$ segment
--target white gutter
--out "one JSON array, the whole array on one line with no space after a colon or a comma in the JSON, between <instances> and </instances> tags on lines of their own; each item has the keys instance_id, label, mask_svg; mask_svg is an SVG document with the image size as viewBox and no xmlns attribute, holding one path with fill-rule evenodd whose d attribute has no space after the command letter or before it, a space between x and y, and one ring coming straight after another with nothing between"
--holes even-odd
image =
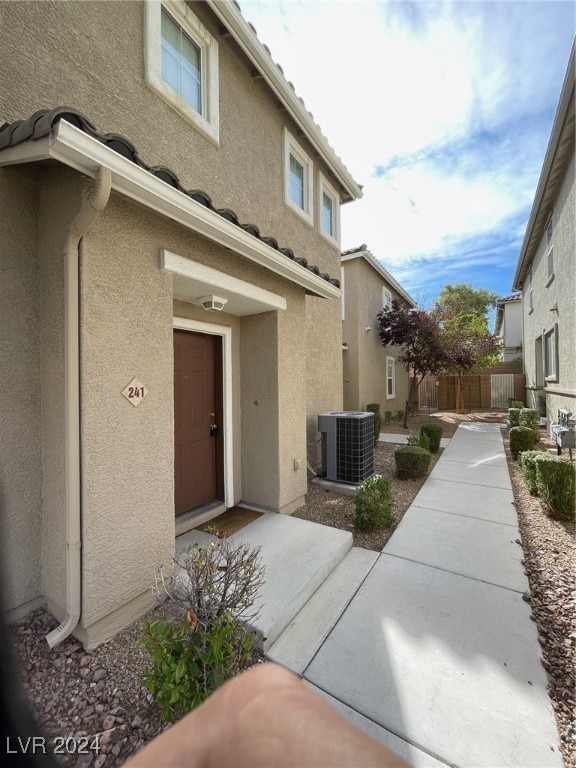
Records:
<instances>
[{"instance_id":1,"label":"white gutter","mask_svg":"<svg viewBox=\"0 0 576 768\"><path fill-rule=\"evenodd\" d=\"M260 240L160 179L69 123L62 119L53 130L51 135L35 141L26 141L0 151L0 166L54 159L90 177L95 177L98 168L108 168L112 176L112 188L119 193L252 261L306 289L310 294L324 298L340 298L340 289L282 254Z\"/></svg>"},{"instance_id":2,"label":"white gutter","mask_svg":"<svg viewBox=\"0 0 576 768\"><path fill-rule=\"evenodd\" d=\"M65 445L66 467L66 543L67 615L59 626L47 635L46 639L51 649L71 634L80 619L81 605L81 501L80 468L80 391L79 358L80 347L79 334L79 263L82 237L105 207L109 199L111 188L111 173L109 169L101 168L96 170L94 191L71 223L64 251L65 271L64 275L65 355Z\"/></svg>"},{"instance_id":3,"label":"white gutter","mask_svg":"<svg viewBox=\"0 0 576 768\"><path fill-rule=\"evenodd\" d=\"M288 110L291 116L341 184L353 200L362 198L362 189L330 146L304 105L255 34L234 3L229 0L207 0L212 10L233 36L236 41L264 78L275 95Z\"/></svg>"}]
</instances>

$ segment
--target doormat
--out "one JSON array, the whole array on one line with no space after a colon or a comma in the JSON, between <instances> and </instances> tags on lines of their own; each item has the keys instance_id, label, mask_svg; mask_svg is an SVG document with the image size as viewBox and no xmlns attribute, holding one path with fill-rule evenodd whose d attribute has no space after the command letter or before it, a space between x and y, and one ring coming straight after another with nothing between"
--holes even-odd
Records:
<instances>
[{"instance_id":1,"label":"doormat","mask_svg":"<svg viewBox=\"0 0 576 768\"><path fill-rule=\"evenodd\" d=\"M227 537L240 530L248 525L262 515L263 513L248 509L234 506L200 527L199 530L204 532L213 533L215 528Z\"/></svg>"}]
</instances>

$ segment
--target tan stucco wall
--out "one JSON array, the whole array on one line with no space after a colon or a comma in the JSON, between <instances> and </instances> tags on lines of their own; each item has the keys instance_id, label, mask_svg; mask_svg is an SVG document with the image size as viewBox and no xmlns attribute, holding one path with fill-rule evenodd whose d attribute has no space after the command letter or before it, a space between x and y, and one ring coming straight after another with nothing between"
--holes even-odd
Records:
<instances>
[{"instance_id":1,"label":"tan stucco wall","mask_svg":"<svg viewBox=\"0 0 576 768\"><path fill-rule=\"evenodd\" d=\"M41 498L42 482L40 410L40 343L38 309L38 195L35 181L17 169L0 169L0 420L1 428L0 451L0 539L2 570L1 577L4 581L5 611L15 610L41 595Z\"/></svg>"},{"instance_id":2,"label":"tan stucco wall","mask_svg":"<svg viewBox=\"0 0 576 768\"><path fill-rule=\"evenodd\" d=\"M523 293L524 350L527 396L535 406L534 394L530 388L536 386L536 339L553 328L554 324L558 322L559 381L546 383L547 417L555 421L558 408L567 408L574 412L576 408L576 281L574 246L576 242L576 204L574 151L571 158L554 204L553 215L554 280L546 287L548 278L545 233L542 238L532 265L533 305L534 311L529 314L528 286L526 282ZM558 309L557 313L549 310L556 305Z\"/></svg>"},{"instance_id":3,"label":"tan stucco wall","mask_svg":"<svg viewBox=\"0 0 576 768\"><path fill-rule=\"evenodd\" d=\"M227 325L233 330L233 391L234 445L236 499L278 511L291 511L305 493L305 466L295 472L292 459L305 457L305 366L301 345L304 329L304 290L113 194L108 206L84 240L82 268L82 427L84 547L83 552L83 623L90 643L102 630L97 624L130 600L136 600L152 585L156 566L170 562L174 546L173 469L173 362L172 331L174 315ZM237 318L222 313L216 317L183 302L173 302L171 276L158 268L161 247L285 296L287 310ZM134 376L149 388L149 394L136 409L119 394Z\"/></svg>"},{"instance_id":4,"label":"tan stucco wall","mask_svg":"<svg viewBox=\"0 0 576 768\"><path fill-rule=\"evenodd\" d=\"M343 322L343 340L347 342L349 349L344 352L344 408L349 409L357 409L364 410L369 403L380 403L382 416L387 411L404 410L409 387L408 374L400 362L395 363L395 396L387 399L386 388L386 357L398 358L400 350L394 347L382 347L378 331L377 314L382 308L382 288L386 287L392 292L392 298L401 298L363 258L357 258L343 263L345 274L345 318Z\"/></svg>"},{"instance_id":5,"label":"tan stucco wall","mask_svg":"<svg viewBox=\"0 0 576 768\"><path fill-rule=\"evenodd\" d=\"M283 126L287 126L296 138L296 128L285 111L277 110L277 103L263 80L251 78L252 67L233 40L220 36L220 25L202 3L194 2L191 7L219 43L220 144L215 145L146 85L144 74L144 6L142 2L102 2L95 0L80 2L0 2L0 70L3 74L0 96L0 116L8 121L24 118L43 107L66 105L85 112L101 131L120 133L131 139L147 164L168 166L177 173L184 187L206 189L216 207L234 208L242 223L256 223L264 235L271 235L324 270L331 266L334 278L338 276L338 250L318 233L318 210L313 228L283 202ZM314 161L314 202L317 209L317 170L329 175L322 161ZM314 153L304 139L296 139L311 158ZM26 30L26 44L14 30Z\"/></svg>"},{"instance_id":6,"label":"tan stucco wall","mask_svg":"<svg viewBox=\"0 0 576 768\"><path fill-rule=\"evenodd\" d=\"M304 361L304 351L301 347L305 344L307 414L306 425L308 458L313 467L318 467L321 462L321 436L318 430L318 414L343 409L342 372L342 352L341 303L337 300L326 300L306 295L305 312L305 329L300 337L301 344L300 357Z\"/></svg>"}]
</instances>

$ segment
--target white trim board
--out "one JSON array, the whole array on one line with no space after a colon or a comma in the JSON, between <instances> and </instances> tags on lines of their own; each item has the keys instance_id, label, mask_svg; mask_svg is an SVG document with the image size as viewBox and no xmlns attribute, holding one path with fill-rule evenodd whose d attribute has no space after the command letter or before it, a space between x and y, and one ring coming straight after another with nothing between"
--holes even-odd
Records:
<instances>
[{"instance_id":1,"label":"white trim board","mask_svg":"<svg viewBox=\"0 0 576 768\"><path fill-rule=\"evenodd\" d=\"M215 242L306 289L310 294L324 298L340 298L340 289L293 261L258 239L168 184L64 120L61 120L52 131L51 135L35 141L28 141L3 150L0 154L0 167L9 165L49 159L54 159L94 179L98 167L108 168L112 175L112 187L115 191Z\"/></svg>"},{"instance_id":2,"label":"white trim board","mask_svg":"<svg viewBox=\"0 0 576 768\"><path fill-rule=\"evenodd\" d=\"M226 508L234 506L233 453L233 432L232 405L233 401L232 374L232 329L228 326L177 317L173 317L173 330L184 330L218 336L222 337L223 377L223 395L224 469L224 501Z\"/></svg>"}]
</instances>

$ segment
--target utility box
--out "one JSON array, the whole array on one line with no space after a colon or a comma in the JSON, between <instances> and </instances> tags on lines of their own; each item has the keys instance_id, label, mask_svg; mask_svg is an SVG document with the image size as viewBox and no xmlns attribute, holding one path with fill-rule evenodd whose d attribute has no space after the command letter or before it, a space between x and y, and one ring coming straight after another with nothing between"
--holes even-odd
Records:
<instances>
[{"instance_id":1,"label":"utility box","mask_svg":"<svg viewBox=\"0 0 576 768\"><path fill-rule=\"evenodd\" d=\"M373 475L374 433L374 414L370 412L346 411L336 411L318 415L318 429L322 435L322 474L328 480L345 483L359 484Z\"/></svg>"}]
</instances>

